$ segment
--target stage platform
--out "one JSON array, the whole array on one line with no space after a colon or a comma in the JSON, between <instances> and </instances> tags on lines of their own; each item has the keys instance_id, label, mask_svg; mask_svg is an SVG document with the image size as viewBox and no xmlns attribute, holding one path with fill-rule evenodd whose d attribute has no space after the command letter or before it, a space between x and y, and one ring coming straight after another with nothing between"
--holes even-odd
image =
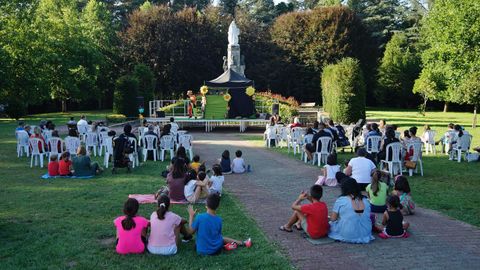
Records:
<instances>
[{"instance_id":1,"label":"stage platform","mask_svg":"<svg viewBox=\"0 0 480 270\"><path fill-rule=\"evenodd\" d=\"M266 124L268 124L270 120L258 119L199 119L175 117L175 121L179 126L180 130L187 127L204 127L206 132L210 132L216 127L238 127L240 132L244 132L248 127L260 127L265 128ZM169 117L162 118L158 118L150 117L151 118L146 118L147 122L158 123L163 125L169 123Z\"/></svg>"}]
</instances>

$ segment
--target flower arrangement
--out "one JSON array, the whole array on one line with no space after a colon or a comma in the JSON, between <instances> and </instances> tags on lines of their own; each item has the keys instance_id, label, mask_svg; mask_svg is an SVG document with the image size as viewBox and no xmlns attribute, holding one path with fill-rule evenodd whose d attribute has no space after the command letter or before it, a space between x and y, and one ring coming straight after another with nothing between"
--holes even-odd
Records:
<instances>
[{"instance_id":1,"label":"flower arrangement","mask_svg":"<svg viewBox=\"0 0 480 270\"><path fill-rule=\"evenodd\" d=\"M254 95L255 91L255 88L251 86L250 86L246 88L246 92L245 92L249 97L250 95L250 97Z\"/></svg>"},{"instance_id":2,"label":"flower arrangement","mask_svg":"<svg viewBox=\"0 0 480 270\"><path fill-rule=\"evenodd\" d=\"M296 107L300 107L299 106L298 100L297 102L294 97L289 97L287 98L279 94L274 94L270 91L266 92L257 92L256 95L260 97L263 97L271 99L277 99L280 103L284 103L296 108Z\"/></svg>"},{"instance_id":3,"label":"flower arrangement","mask_svg":"<svg viewBox=\"0 0 480 270\"><path fill-rule=\"evenodd\" d=\"M201 87L200 90L200 91L202 95L206 95L208 92L208 87L205 85Z\"/></svg>"},{"instance_id":4,"label":"flower arrangement","mask_svg":"<svg viewBox=\"0 0 480 270\"><path fill-rule=\"evenodd\" d=\"M223 95L224 100L227 102L229 102L231 99L231 95L229 93L225 93L227 94Z\"/></svg>"}]
</instances>

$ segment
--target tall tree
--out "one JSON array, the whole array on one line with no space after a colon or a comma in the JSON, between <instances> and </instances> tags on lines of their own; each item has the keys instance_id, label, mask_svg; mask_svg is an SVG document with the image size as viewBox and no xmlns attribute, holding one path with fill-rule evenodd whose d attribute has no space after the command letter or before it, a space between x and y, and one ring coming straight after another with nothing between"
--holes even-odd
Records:
<instances>
[{"instance_id":1,"label":"tall tree","mask_svg":"<svg viewBox=\"0 0 480 270\"><path fill-rule=\"evenodd\" d=\"M237 6L239 1L237 0L219 0L219 5L222 9L222 10L225 14L229 14L233 16L235 15L235 10Z\"/></svg>"},{"instance_id":2,"label":"tall tree","mask_svg":"<svg viewBox=\"0 0 480 270\"><path fill-rule=\"evenodd\" d=\"M258 21L265 25L271 24L275 18L276 14L275 5L273 0L243 0L241 7L250 14L253 19Z\"/></svg>"}]
</instances>

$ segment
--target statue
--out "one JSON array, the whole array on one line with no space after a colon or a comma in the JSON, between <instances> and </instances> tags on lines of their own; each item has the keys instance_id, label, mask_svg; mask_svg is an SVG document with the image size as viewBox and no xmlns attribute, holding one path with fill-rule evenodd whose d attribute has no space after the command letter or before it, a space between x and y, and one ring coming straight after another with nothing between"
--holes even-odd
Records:
<instances>
[{"instance_id":1,"label":"statue","mask_svg":"<svg viewBox=\"0 0 480 270\"><path fill-rule=\"evenodd\" d=\"M238 45L238 37L240 33L240 31L238 27L236 26L235 21L232 21L229 27L228 33L228 37L229 45Z\"/></svg>"},{"instance_id":2,"label":"statue","mask_svg":"<svg viewBox=\"0 0 480 270\"><path fill-rule=\"evenodd\" d=\"M228 68L227 57L225 56L223 56L223 69L225 72Z\"/></svg>"}]
</instances>

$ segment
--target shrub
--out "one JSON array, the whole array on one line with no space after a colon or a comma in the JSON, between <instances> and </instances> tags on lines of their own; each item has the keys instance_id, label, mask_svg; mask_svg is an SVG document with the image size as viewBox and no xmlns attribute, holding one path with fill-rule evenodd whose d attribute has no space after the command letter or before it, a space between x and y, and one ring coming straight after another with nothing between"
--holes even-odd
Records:
<instances>
[{"instance_id":1,"label":"shrub","mask_svg":"<svg viewBox=\"0 0 480 270\"><path fill-rule=\"evenodd\" d=\"M144 97L144 108L147 108L149 103L147 102L154 100L154 95L155 83L156 81L153 73L148 66L147 66L143 64L137 64L134 68L134 70L133 75L138 79L139 85L139 95Z\"/></svg>"},{"instance_id":2,"label":"shrub","mask_svg":"<svg viewBox=\"0 0 480 270\"><path fill-rule=\"evenodd\" d=\"M111 115L107 115L106 118L107 122L112 123L120 123L125 122L127 121L127 117L125 115L121 114L109 114Z\"/></svg>"},{"instance_id":3,"label":"shrub","mask_svg":"<svg viewBox=\"0 0 480 270\"><path fill-rule=\"evenodd\" d=\"M114 95L114 106L113 104L114 113L119 114L123 114L129 117L133 117L138 114L138 110L136 102L136 98L138 94L138 90L139 84L138 79L132 76L122 76L117 80L116 85L116 89Z\"/></svg>"},{"instance_id":4,"label":"shrub","mask_svg":"<svg viewBox=\"0 0 480 270\"><path fill-rule=\"evenodd\" d=\"M359 61L353 58L344 58L335 64L329 65L324 68L321 78L322 83L321 84L323 90L322 94L323 98L323 107L325 111L329 113L331 118L337 122L346 123L356 122L360 118L365 119L365 101L366 91L362 71L360 67Z\"/></svg>"},{"instance_id":5,"label":"shrub","mask_svg":"<svg viewBox=\"0 0 480 270\"><path fill-rule=\"evenodd\" d=\"M26 115L27 113L27 107L25 103L20 100L16 98L11 98L7 100L5 111L5 112L9 117L17 120L21 117Z\"/></svg>"}]
</instances>

